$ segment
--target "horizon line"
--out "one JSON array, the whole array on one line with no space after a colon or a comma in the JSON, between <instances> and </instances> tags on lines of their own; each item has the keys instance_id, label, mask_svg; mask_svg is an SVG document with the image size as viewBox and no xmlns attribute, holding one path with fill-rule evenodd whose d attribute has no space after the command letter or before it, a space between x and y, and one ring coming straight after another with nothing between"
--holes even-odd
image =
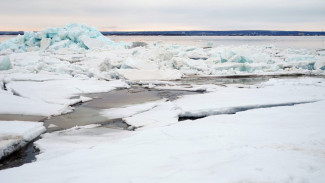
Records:
<instances>
[{"instance_id":1,"label":"horizon line","mask_svg":"<svg viewBox=\"0 0 325 183\"><path fill-rule=\"evenodd\" d=\"M325 31L323 30L318 31L314 30L313 31L297 30L277 30L259 29L249 29L233 30L229 29L227 30L97 30L100 32L222 32L229 31L227 32L244 31L261 31L280 32L324 32L325 34ZM27 30L29 31L21 30L0 30L0 32L38 32L44 30L44 29L40 30Z\"/></svg>"}]
</instances>

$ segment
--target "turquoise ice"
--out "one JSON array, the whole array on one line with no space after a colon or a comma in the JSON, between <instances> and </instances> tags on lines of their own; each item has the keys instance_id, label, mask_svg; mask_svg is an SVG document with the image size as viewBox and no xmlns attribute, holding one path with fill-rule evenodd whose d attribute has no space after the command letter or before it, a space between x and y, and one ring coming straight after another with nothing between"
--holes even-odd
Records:
<instances>
[{"instance_id":1,"label":"turquoise ice","mask_svg":"<svg viewBox=\"0 0 325 183\"><path fill-rule=\"evenodd\" d=\"M0 44L0 51L5 50L9 50L15 52L34 51L42 49L46 49L51 48L56 50L62 48L81 48L88 49L96 47L102 47L110 45L115 45L116 43L112 41L108 38L102 35L96 28L88 26L84 24L69 24L64 27L52 28L48 28L44 30L37 32L25 32L24 35L20 35L15 38L11 39Z\"/></svg>"}]
</instances>

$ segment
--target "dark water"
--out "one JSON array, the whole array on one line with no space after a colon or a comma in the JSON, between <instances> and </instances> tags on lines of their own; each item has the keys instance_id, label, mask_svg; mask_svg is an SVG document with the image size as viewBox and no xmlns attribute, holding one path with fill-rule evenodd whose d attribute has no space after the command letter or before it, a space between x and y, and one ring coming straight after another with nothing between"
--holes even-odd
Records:
<instances>
[{"instance_id":1,"label":"dark water","mask_svg":"<svg viewBox=\"0 0 325 183\"><path fill-rule=\"evenodd\" d=\"M11 114L0 114L0 120L5 121L11 121L15 120L20 121L43 121L48 117L43 116L39 116L27 115Z\"/></svg>"},{"instance_id":2,"label":"dark water","mask_svg":"<svg viewBox=\"0 0 325 183\"><path fill-rule=\"evenodd\" d=\"M133 87L129 89L124 89L114 90L110 92L104 93L88 94L87 97L93 98L93 100L81 104L77 106L74 112L68 114L52 117L49 119L44 120L44 124L48 131L53 131L67 129L76 126L80 126L92 124L101 124L111 128L124 129L128 128L128 125L124 123L121 119L110 119L103 117L100 113L102 109L116 108L125 106L129 105L138 104L159 100L165 98L169 100L174 100L178 97L182 95L194 94L195 92L186 91L166 90L162 90L148 89L140 87ZM49 128L49 124L55 125L56 127Z\"/></svg>"},{"instance_id":3,"label":"dark water","mask_svg":"<svg viewBox=\"0 0 325 183\"><path fill-rule=\"evenodd\" d=\"M39 149L35 147L33 142L29 142L26 146L17 151L5 158L0 161L0 170L6 169L9 168L17 167L27 163L30 163L36 160L36 154L37 156L40 152L40 150Z\"/></svg>"}]
</instances>

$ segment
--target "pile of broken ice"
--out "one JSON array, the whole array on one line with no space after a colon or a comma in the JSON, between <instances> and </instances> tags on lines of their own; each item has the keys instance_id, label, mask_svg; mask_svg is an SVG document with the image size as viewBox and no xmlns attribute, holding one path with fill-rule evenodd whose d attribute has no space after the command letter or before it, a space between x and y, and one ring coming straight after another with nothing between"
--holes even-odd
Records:
<instances>
[{"instance_id":1,"label":"pile of broken ice","mask_svg":"<svg viewBox=\"0 0 325 183\"><path fill-rule=\"evenodd\" d=\"M81 48L88 49L96 47L104 47L107 45L116 44L108 38L104 36L95 28L87 26L83 24L69 24L64 27L54 28L48 28L44 30L37 32L25 32L24 35L20 35L1 44L0 47L0 51L5 50L16 52L35 51L48 49L52 49L57 50L62 48L79 49Z\"/></svg>"},{"instance_id":2,"label":"pile of broken ice","mask_svg":"<svg viewBox=\"0 0 325 183\"><path fill-rule=\"evenodd\" d=\"M69 24L63 28L49 28L39 32L26 32L25 34L4 42L0 44L0 70L14 70L11 72L37 73L42 72L48 72L56 74L66 74L76 77L86 78L111 79L123 78L133 80L165 80L178 79L185 75L271 75L284 74L325 75L325 51L321 50L280 48L268 45L264 46L250 46L246 45L236 46L231 46L213 45L209 44L205 47L182 45L170 45L161 43L147 44L138 44L116 43L101 34L97 29L81 24Z\"/></svg>"}]
</instances>

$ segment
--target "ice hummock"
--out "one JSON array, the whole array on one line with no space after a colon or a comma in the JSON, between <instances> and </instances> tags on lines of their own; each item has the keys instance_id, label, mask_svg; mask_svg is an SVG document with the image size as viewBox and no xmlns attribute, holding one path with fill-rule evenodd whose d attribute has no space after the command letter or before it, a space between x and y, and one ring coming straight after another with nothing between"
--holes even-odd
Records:
<instances>
[{"instance_id":1,"label":"ice hummock","mask_svg":"<svg viewBox=\"0 0 325 183\"><path fill-rule=\"evenodd\" d=\"M101 47L104 47L108 45L114 45L115 43L108 38L102 35L96 28L92 27L82 24L71 23L63 27L52 28L48 28L38 32L25 32L24 35L20 35L15 38L11 39L0 44L0 51L5 50L9 50L15 52L33 51L51 49L57 50L61 48L71 48L75 49L80 48L89 49Z\"/></svg>"},{"instance_id":2,"label":"ice hummock","mask_svg":"<svg viewBox=\"0 0 325 183\"><path fill-rule=\"evenodd\" d=\"M10 60L8 56L4 56L6 57L1 58L3 57L0 57L0 70L8 70L12 68L12 66Z\"/></svg>"},{"instance_id":3,"label":"ice hummock","mask_svg":"<svg viewBox=\"0 0 325 183\"><path fill-rule=\"evenodd\" d=\"M108 80L115 79L138 80L176 80L189 75L235 76L268 75L325 75L325 50L281 48L270 45L249 45L227 46L219 45L211 47L204 47L197 45L175 45L165 44L161 42L148 44L143 46L135 47L130 46L126 43L117 43L104 36L95 28L87 26L83 24L69 24L61 28L50 28L37 32L26 32L25 34L4 42L0 44L0 70L9 70L13 72L23 72L32 73L49 72L57 74L66 74L76 77L85 79L94 77L95 78Z\"/></svg>"}]
</instances>

